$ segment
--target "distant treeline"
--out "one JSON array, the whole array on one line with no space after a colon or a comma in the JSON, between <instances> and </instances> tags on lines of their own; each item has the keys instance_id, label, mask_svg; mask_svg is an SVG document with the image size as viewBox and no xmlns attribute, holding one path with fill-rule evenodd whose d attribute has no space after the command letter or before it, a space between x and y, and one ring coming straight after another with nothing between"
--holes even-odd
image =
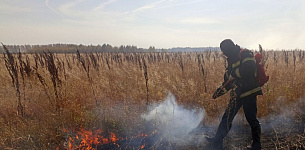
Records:
<instances>
[{"instance_id":1,"label":"distant treeline","mask_svg":"<svg viewBox=\"0 0 305 150\"><path fill-rule=\"evenodd\" d=\"M135 46L131 46L127 45L128 46L123 46L123 45L119 47L115 46L112 46L108 44L98 45L85 45L79 44L81 45L71 44L50 44L46 45L6 45L6 46L10 51L14 53L15 52L34 53L39 53L47 51L47 52L58 53L75 53L78 49L78 51L83 53L88 52L156 52L156 49L152 46L147 49L139 48ZM4 51L3 47L0 47L0 52Z\"/></svg>"},{"instance_id":2,"label":"distant treeline","mask_svg":"<svg viewBox=\"0 0 305 150\"><path fill-rule=\"evenodd\" d=\"M215 47L189 48L191 47L181 48L161 49L157 49L153 46L151 46L147 49L143 48L138 48L137 46L133 46L127 45L128 46L121 45L120 47L114 46L108 45L110 44L96 45L85 45L79 44L81 45L73 44L49 44L47 45L6 45L7 48L13 53L21 52L26 53L40 53L44 52L61 53L73 53L77 52L77 50L82 53L95 52L197 52L209 50L219 50L219 48ZM1 53L5 52L2 46L0 46L0 53Z\"/></svg>"}]
</instances>

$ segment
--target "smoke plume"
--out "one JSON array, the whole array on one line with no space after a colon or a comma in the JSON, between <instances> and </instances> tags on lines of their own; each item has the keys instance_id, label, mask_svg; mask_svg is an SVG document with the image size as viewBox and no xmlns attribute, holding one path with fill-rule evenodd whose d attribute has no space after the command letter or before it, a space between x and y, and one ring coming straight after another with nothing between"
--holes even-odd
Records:
<instances>
[{"instance_id":1,"label":"smoke plume","mask_svg":"<svg viewBox=\"0 0 305 150\"><path fill-rule=\"evenodd\" d=\"M291 129L289 128L297 129L299 125L301 126L301 130L304 130L304 126L305 118L304 120L305 112L305 103L304 98L299 98L293 102L284 97L279 97L275 102L270 108L273 112L267 116L261 119L264 124L265 122L265 126L262 127L266 129L264 130L273 130L276 128L280 129L282 131L285 129Z\"/></svg>"},{"instance_id":2,"label":"smoke plume","mask_svg":"<svg viewBox=\"0 0 305 150\"><path fill-rule=\"evenodd\" d=\"M158 104L154 104L150 106L149 111L141 116L144 120L150 123L157 129L159 133L162 133L162 136L163 140L167 140L168 142L175 143L180 143L185 140L182 139L188 138L187 135L198 126L204 117L206 112L202 109L192 110L186 109L182 106L177 104L176 100L173 94L169 93L167 97L164 100L164 101Z\"/></svg>"}]
</instances>

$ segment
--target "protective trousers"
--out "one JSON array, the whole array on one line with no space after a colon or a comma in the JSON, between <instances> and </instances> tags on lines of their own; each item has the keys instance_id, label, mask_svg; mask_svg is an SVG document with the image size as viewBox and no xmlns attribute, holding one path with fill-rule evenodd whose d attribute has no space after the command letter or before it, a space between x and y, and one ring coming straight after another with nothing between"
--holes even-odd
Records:
<instances>
[{"instance_id":1,"label":"protective trousers","mask_svg":"<svg viewBox=\"0 0 305 150\"><path fill-rule=\"evenodd\" d=\"M220 123L216 134L214 138L216 142L217 140L221 144L224 138L228 133L232 126L232 122L239 109L243 106L243 108L246 119L251 127L253 143L252 142L252 147L257 147L259 150L261 146L260 138L261 132L261 127L259 122L257 118L257 100L256 96L250 96L243 98L237 98L240 96L232 96L232 94L231 93L231 98L229 103L224 114Z\"/></svg>"}]
</instances>

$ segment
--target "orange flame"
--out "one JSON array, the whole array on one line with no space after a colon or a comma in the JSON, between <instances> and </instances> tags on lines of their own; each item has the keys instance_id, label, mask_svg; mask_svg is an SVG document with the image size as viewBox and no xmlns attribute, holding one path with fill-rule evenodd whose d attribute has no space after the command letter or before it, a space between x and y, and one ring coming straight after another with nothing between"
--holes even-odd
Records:
<instances>
[{"instance_id":1,"label":"orange flame","mask_svg":"<svg viewBox=\"0 0 305 150\"><path fill-rule=\"evenodd\" d=\"M110 137L108 138L101 135L104 132L101 130L96 130L95 132L89 131L86 130L81 128L80 131L77 132L77 135L75 135L75 139L80 140L81 140L79 146L73 147L74 142L75 140L71 136L69 137L68 148L67 148L68 150L77 149L82 149L86 150L97 149L97 147L98 145L109 144L111 143L119 147L120 147L116 142L119 140L113 132L110 132ZM68 132L68 130L64 129L63 128L63 132Z\"/></svg>"},{"instance_id":2,"label":"orange flame","mask_svg":"<svg viewBox=\"0 0 305 150\"><path fill-rule=\"evenodd\" d=\"M72 145L73 141L73 140L70 136L69 138L69 142L68 149L71 150L72 150L72 149L73 143Z\"/></svg>"},{"instance_id":3,"label":"orange flame","mask_svg":"<svg viewBox=\"0 0 305 150\"><path fill-rule=\"evenodd\" d=\"M113 132L111 132L111 138L110 138L112 142L117 142L118 140Z\"/></svg>"},{"instance_id":4,"label":"orange flame","mask_svg":"<svg viewBox=\"0 0 305 150\"><path fill-rule=\"evenodd\" d=\"M110 135L106 133L107 136L105 136L105 132L104 132L101 130L92 131L88 131L82 128L78 130L80 131L75 131L71 132L71 130L63 129L62 131L70 134L74 132L74 136L69 136L69 139L67 147L68 150L80 149L81 150L87 150L98 149L98 146L102 146L105 145L110 144L113 146L122 147L117 143L122 140L125 141L127 141L129 139L133 139L132 137L130 138L127 137L123 138L119 138L112 132L110 132ZM138 138L144 138L148 137L148 135L144 133L142 133L135 136ZM144 149L146 145L145 143L139 147L137 148ZM154 132L153 132L152 135L156 133ZM58 147L57 147L57 150L60 148Z\"/></svg>"},{"instance_id":5,"label":"orange flame","mask_svg":"<svg viewBox=\"0 0 305 150\"><path fill-rule=\"evenodd\" d=\"M142 150L145 146L145 145L144 143L141 147Z\"/></svg>"}]
</instances>

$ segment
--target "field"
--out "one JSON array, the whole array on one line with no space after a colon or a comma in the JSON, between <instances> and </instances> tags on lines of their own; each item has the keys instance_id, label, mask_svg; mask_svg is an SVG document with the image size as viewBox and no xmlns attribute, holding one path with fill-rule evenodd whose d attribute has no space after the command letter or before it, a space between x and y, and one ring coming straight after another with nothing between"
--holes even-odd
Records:
<instances>
[{"instance_id":1,"label":"field","mask_svg":"<svg viewBox=\"0 0 305 150\"><path fill-rule=\"evenodd\" d=\"M211 100L212 92L221 85L226 62L219 52L207 51L194 53L80 53L58 54L51 53L15 54L8 53L0 54L0 74L0 149L159 149L208 149L208 145L204 139L205 136L211 136L215 134L219 122L229 101L229 93L215 100ZM294 50L296 51L268 51L264 52L265 68L270 78L269 82L263 87L264 95L258 97L258 117L261 122L262 130L262 145L264 149L305 149L305 66L304 51ZM241 149L251 143L251 133L241 109L234 121L232 129L225 140L225 149Z\"/></svg>"}]
</instances>

